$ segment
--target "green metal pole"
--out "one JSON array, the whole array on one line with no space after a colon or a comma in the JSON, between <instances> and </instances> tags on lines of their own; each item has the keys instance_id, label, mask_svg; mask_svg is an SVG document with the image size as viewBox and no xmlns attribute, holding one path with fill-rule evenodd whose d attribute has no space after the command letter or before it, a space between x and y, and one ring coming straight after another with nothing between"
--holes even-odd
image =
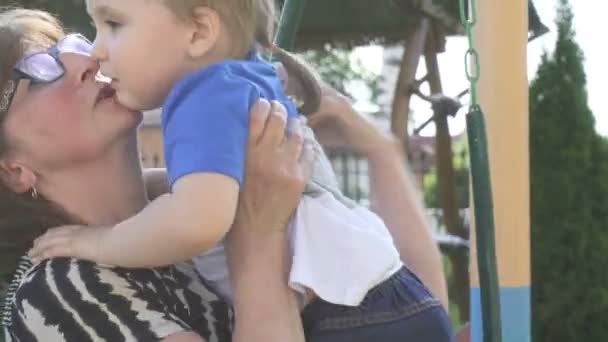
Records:
<instances>
[{"instance_id":1,"label":"green metal pole","mask_svg":"<svg viewBox=\"0 0 608 342\"><path fill-rule=\"evenodd\" d=\"M477 254L481 296L481 308L483 327L483 342L500 342L502 339L498 277L495 244L495 234L492 193L487 145L487 141L484 117L480 108L475 108L466 116L469 147L475 217Z\"/></svg>"},{"instance_id":2,"label":"green metal pole","mask_svg":"<svg viewBox=\"0 0 608 342\"><path fill-rule=\"evenodd\" d=\"M285 0L280 19L276 42L278 46L286 50L291 51L294 49L296 36L303 14L306 3L306 0Z\"/></svg>"}]
</instances>

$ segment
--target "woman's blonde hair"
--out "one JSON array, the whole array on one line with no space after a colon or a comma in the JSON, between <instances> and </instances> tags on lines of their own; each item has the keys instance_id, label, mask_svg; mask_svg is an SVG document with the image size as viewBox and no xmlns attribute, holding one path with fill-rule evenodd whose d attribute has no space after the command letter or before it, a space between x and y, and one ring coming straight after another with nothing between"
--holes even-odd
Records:
<instances>
[{"instance_id":1,"label":"woman's blonde hair","mask_svg":"<svg viewBox=\"0 0 608 342\"><path fill-rule=\"evenodd\" d=\"M274 40L277 14L276 13L275 0L162 0L167 7L181 19L189 20L195 9L200 6L208 7L216 11L232 35L232 40L239 55L244 56L257 44L272 54L276 60L282 63L288 75L288 89L293 89L295 93L288 93L299 106L301 113L306 115L316 112L319 108L321 97L321 87L315 72L299 57L278 47L273 44Z\"/></svg>"}]
</instances>

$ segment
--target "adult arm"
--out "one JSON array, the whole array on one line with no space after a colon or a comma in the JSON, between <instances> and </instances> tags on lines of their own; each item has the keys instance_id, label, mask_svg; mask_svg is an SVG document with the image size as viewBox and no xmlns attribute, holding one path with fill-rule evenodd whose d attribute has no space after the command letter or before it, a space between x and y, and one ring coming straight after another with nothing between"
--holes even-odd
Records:
<instances>
[{"instance_id":1,"label":"adult arm","mask_svg":"<svg viewBox=\"0 0 608 342\"><path fill-rule=\"evenodd\" d=\"M294 120L288 137L284 138L286 115L280 105L275 105L271 113L266 110L252 111L243 191L240 197L235 223L229 234L227 249L234 299L236 322L233 338L235 342L293 342L304 341L304 337L295 293L288 287L287 277L290 266L286 229L289 218L299 202L305 183L312 171L312 149L303 146L301 127ZM267 108L268 104L263 102L260 107Z\"/></svg>"}]
</instances>

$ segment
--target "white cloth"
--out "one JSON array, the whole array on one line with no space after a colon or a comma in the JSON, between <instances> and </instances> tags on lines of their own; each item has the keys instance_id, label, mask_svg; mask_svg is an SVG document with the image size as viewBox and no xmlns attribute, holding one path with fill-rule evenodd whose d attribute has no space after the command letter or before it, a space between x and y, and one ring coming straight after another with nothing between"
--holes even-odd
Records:
<instances>
[{"instance_id":1,"label":"white cloth","mask_svg":"<svg viewBox=\"0 0 608 342\"><path fill-rule=\"evenodd\" d=\"M368 209L360 206L349 208L327 192L319 196L303 196L289 227L290 231L290 244L292 255L292 266L289 278L289 285L295 290L301 293L310 288L320 298L331 303L350 306L358 306L369 290L387 279L403 266L398 252L395 247L391 236L383 221ZM194 259L196 268L226 300L231 301L231 292L224 246L220 244L205 254Z\"/></svg>"},{"instance_id":2,"label":"white cloth","mask_svg":"<svg viewBox=\"0 0 608 342\"><path fill-rule=\"evenodd\" d=\"M358 306L368 291L397 272L403 265L390 233L382 220L368 209L357 204L340 193L331 164L310 128L304 127L305 139L313 144L316 158L312 181L308 183L305 193L290 224L290 246L293 257L289 281L290 286L301 293L308 289L313 290L317 296L330 303L351 306ZM194 259L196 268L226 300L231 301L231 292L224 246L220 244L205 254Z\"/></svg>"},{"instance_id":3,"label":"white cloth","mask_svg":"<svg viewBox=\"0 0 608 342\"><path fill-rule=\"evenodd\" d=\"M369 291L399 270L403 265L398 252L394 245L392 237L382 220L365 207L359 206L350 209L328 192L316 197L303 196L290 227L293 235L291 239L293 258L289 281L291 287L301 292L311 288L319 298L331 303L350 306L358 306Z\"/></svg>"}]
</instances>

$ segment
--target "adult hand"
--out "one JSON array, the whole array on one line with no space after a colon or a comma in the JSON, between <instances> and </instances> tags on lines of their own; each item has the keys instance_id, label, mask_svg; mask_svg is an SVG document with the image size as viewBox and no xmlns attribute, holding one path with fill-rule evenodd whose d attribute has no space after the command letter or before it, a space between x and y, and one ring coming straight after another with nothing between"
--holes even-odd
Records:
<instances>
[{"instance_id":1,"label":"adult hand","mask_svg":"<svg viewBox=\"0 0 608 342\"><path fill-rule=\"evenodd\" d=\"M306 184L312 173L314 155L310 146L304 144L302 125L299 120L293 119L288 122L286 118L286 109L278 102L269 103L262 100L255 105L250 115L250 127L245 172L244 184L240 196L236 219L237 224L246 223L248 230L254 230L259 233L265 233L278 230L283 231L293 211L296 207Z\"/></svg>"},{"instance_id":2,"label":"adult hand","mask_svg":"<svg viewBox=\"0 0 608 342\"><path fill-rule=\"evenodd\" d=\"M358 152L364 155L368 155L378 150L385 150L387 146L394 146L396 141L392 134L383 132L370 121L362 115L356 112L352 105L351 100L337 91L329 86L325 85L322 88L322 98L320 108L317 113L311 114L308 118L308 124L315 132L321 144L328 146L337 145L348 145L354 148Z\"/></svg>"}]
</instances>

